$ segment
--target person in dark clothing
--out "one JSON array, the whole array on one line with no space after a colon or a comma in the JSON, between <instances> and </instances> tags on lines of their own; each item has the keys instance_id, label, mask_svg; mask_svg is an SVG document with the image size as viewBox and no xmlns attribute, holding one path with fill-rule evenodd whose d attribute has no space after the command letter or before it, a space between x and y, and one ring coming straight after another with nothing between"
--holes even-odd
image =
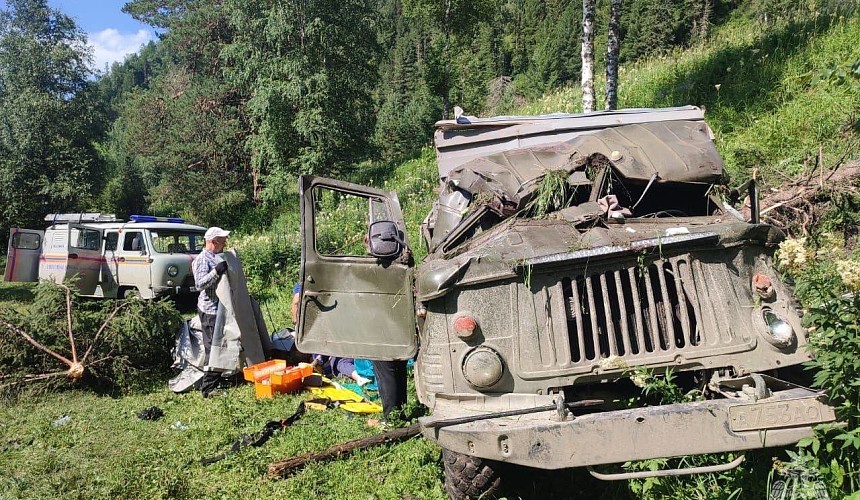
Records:
<instances>
[{"instance_id":1,"label":"person in dark clothing","mask_svg":"<svg viewBox=\"0 0 860 500\"><path fill-rule=\"evenodd\" d=\"M374 373L376 379L380 397L382 399L383 413L384 418L388 419L393 411L400 411L407 401L407 361L403 360L397 360L393 361L372 361Z\"/></svg>"}]
</instances>

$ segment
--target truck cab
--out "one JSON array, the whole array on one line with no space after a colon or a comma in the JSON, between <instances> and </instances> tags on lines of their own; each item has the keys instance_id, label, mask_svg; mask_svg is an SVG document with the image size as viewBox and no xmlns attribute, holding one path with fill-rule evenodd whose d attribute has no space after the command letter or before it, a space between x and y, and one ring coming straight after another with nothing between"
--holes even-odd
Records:
<instances>
[{"instance_id":1,"label":"truck cab","mask_svg":"<svg viewBox=\"0 0 860 500\"><path fill-rule=\"evenodd\" d=\"M110 214L86 213L82 214L50 214L45 219L51 224L44 230L13 228L10 235L4 280L25 282L45 279L61 283L65 280L72 280L81 295L94 297L117 298L137 297L149 299L168 294L188 294L196 292L191 267L192 260L203 249L205 228L184 223L182 219L133 214L128 221L120 220Z\"/></svg>"}]
</instances>

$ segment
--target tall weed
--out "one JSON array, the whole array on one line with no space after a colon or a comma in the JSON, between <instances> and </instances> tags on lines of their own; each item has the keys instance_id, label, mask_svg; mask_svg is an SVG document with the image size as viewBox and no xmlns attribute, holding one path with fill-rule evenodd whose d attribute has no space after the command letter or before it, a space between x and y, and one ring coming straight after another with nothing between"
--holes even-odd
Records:
<instances>
[{"instance_id":1,"label":"tall weed","mask_svg":"<svg viewBox=\"0 0 860 500\"><path fill-rule=\"evenodd\" d=\"M826 486L831 496L835 498L860 492L860 393L860 260L855 252L844 249L845 242L840 235L828 232L797 240L789 239L782 243L777 254L780 266L797 284L796 288L798 295L807 307L804 322L809 329L809 344L815 356L805 365L814 373L813 386L825 390L829 402L836 410L839 423L821 425L816 428L816 436L800 441L798 451L791 456L793 463L813 472Z\"/></svg>"}]
</instances>

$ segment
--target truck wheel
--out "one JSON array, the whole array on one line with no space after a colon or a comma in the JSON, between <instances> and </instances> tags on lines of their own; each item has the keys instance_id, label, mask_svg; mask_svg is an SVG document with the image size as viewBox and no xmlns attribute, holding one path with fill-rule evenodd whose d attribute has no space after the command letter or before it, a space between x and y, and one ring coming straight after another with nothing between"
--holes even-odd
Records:
<instances>
[{"instance_id":1,"label":"truck wheel","mask_svg":"<svg viewBox=\"0 0 860 500\"><path fill-rule=\"evenodd\" d=\"M135 288L126 288L122 290L122 299L141 299L141 295L139 291Z\"/></svg>"},{"instance_id":2,"label":"truck wheel","mask_svg":"<svg viewBox=\"0 0 860 500\"><path fill-rule=\"evenodd\" d=\"M494 498L501 484L501 479L494 467L499 465L493 462L443 449L442 456L444 469L445 489L450 498L454 500Z\"/></svg>"}]
</instances>

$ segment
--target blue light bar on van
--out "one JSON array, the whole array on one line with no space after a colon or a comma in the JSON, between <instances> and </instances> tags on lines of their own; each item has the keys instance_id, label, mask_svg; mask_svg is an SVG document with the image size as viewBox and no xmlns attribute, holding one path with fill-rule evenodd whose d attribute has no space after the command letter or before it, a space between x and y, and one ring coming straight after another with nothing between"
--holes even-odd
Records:
<instances>
[{"instance_id":1,"label":"blue light bar on van","mask_svg":"<svg viewBox=\"0 0 860 500\"><path fill-rule=\"evenodd\" d=\"M186 221L184 219L176 217L160 217L149 215L132 215L128 218L133 222L141 223L146 222L156 222L179 223L183 223Z\"/></svg>"}]
</instances>

